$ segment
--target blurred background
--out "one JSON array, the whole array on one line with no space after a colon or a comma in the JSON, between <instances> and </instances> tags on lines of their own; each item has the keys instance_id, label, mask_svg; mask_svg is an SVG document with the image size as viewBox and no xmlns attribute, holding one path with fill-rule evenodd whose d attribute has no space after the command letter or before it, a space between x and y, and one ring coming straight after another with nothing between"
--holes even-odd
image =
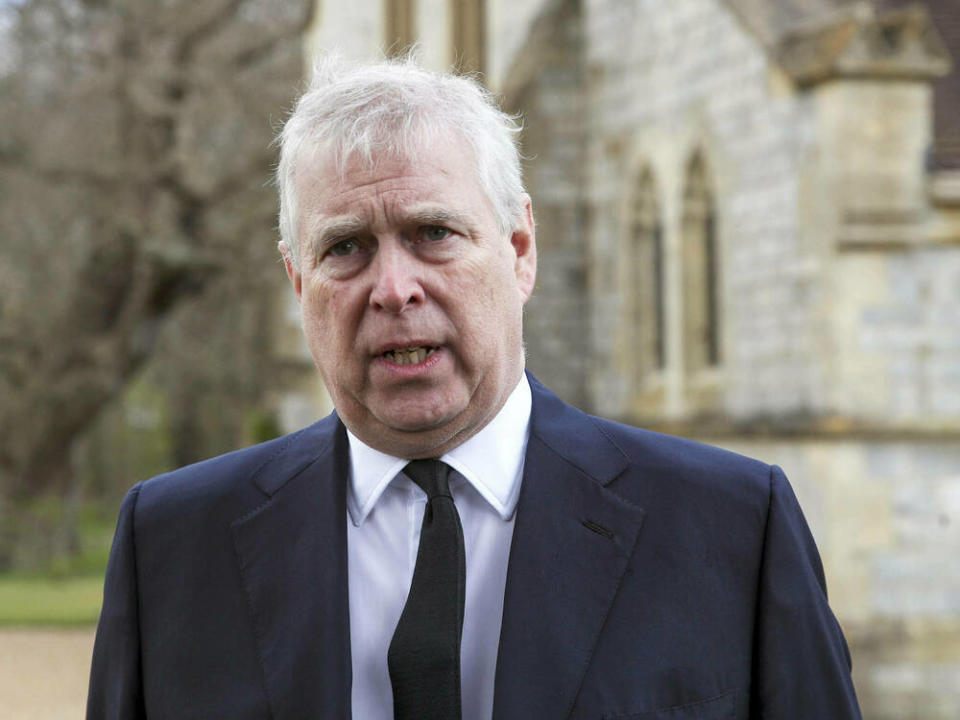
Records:
<instances>
[{"instance_id":1,"label":"blurred background","mask_svg":"<svg viewBox=\"0 0 960 720\"><path fill-rule=\"evenodd\" d=\"M824 559L831 601L851 644L857 688L867 720L954 720L960 716L960 75L960 1L809 0L0 0L0 717L80 718L103 574L119 503L130 485L163 471L298 428L329 411L329 402L300 340L297 312L277 254L272 139L309 71L312 54L333 48L357 58L404 52L414 42L425 65L476 73L524 122L525 175L537 220L541 271L525 322L530 367L548 386L585 410L710 442L783 465L797 492Z\"/></svg>"}]
</instances>

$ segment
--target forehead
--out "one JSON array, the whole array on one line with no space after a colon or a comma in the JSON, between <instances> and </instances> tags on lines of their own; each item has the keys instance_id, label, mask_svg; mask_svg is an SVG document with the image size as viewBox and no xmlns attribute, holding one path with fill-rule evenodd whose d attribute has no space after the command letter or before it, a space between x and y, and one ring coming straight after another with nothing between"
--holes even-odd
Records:
<instances>
[{"instance_id":1,"label":"forehead","mask_svg":"<svg viewBox=\"0 0 960 720\"><path fill-rule=\"evenodd\" d=\"M342 160L334 151L319 150L309 155L298 165L295 180L297 191L304 208L323 213L338 211L336 206L389 194L394 201L409 201L458 197L462 200L482 193L479 182L473 150L467 142L455 137L443 137L434 142L399 151L382 151L369 158L355 152Z\"/></svg>"}]
</instances>

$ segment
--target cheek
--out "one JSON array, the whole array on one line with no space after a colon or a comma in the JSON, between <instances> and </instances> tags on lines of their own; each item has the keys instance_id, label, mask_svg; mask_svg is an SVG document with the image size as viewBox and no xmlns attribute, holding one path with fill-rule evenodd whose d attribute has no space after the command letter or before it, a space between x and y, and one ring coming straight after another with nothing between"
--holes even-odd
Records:
<instances>
[{"instance_id":1,"label":"cheek","mask_svg":"<svg viewBox=\"0 0 960 720\"><path fill-rule=\"evenodd\" d=\"M314 288L304 290L302 305L302 320L305 334L314 345L314 350L329 355L336 347L342 331L335 320L339 317L343 317L343 313L338 310L335 295L319 292Z\"/></svg>"},{"instance_id":2,"label":"cheek","mask_svg":"<svg viewBox=\"0 0 960 720\"><path fill-rule=\"evenodd\" d=\"M355 371L355 355L367 305L365 298L358 288L345 284L334 284L311 288L311 295L303 308L304 329L310 340L314 357L322 357L334 367L339 367L346 371Z\"/></svg>"},{"instance_id":3,"label":"cheek","mask_svg":"<svg viewBox=\"0 0 960 720\"><path fill-rule=\"evenodd\" d=\"M503 307L508 293L516 287L516 280L513 273L510 258L502 250L481 266L475 267L472 275L475 279L476 289L474 297L487 303L492 303L484 307Z\"/></svg>"},{"instance_id":4,"label":"cheek","mask_svg":"<svg viewBox=\"0 0 960 720\"><path fill-rule=\"evenodd\" d=\"M305 292L301 307L301 314L305 331L311 334L316 334L326 332L326 327L325 310L327 309L327 305L318 301L314 294L307 298Z\"/></svg>"},{"instance_id":5,"label":"cheek","mask_svg":"<svg viewBox=\"0 0 960 720\"><path fill-rule=\"evenodd\" d=\"M487 307L496 309L496 322L501 325L516 316L517 312L522 306L517 280L513 272L512 266L499 265L493 272L488 275L485 283L484 292Z\"/></svg>"}]
</instances>

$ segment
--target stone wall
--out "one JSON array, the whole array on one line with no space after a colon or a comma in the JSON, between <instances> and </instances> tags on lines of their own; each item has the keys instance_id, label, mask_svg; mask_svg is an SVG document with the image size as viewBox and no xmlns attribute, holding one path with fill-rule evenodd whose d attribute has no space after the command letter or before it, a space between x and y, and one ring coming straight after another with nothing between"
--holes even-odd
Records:
<instances>
[{"instance_id":1,"label":"stone wall","mask_svg":"<svg viewBox=\"0 0 960 720\"><path fill-rule=\"evenodd\" d=\"M666 244L667 367L663 377L665 402L657 415L675 420L698 414L696 386L705 382L718 386L724 412L734 418L808 411L816 404L821 371L814 359L816 342L815 308L823 288L811 252L800 244L798 193L799 176L815 128L810 104L796 95L765 51L723 4L710 0L669 3L593 0L587 3L586 28L589 122L590 262L595 358L590 390L598 409L607 414L630 416L631 408L624 406L623 367L632 361L612 339L623 334L624 298L631 288L617 274L625 237L624 208L629 201L630 180L644 167L652 168L660 193ZM706 377L688 377L683 370L680 228L685 171L691 155L702 151L715 184L717 202L722 362L719 370Z\"/></svg>"},{"instance_id":2,"label":"stone wall","mask_svg":"<svg viewBox=\"0 0 960 720\"><path fill-rule=\"evenodd\" d=\"M844 253L832 265L835 303L827 312L834 330L833 403L842 414L861 424L888 425L900 430L956 430L960 425L960 247L928 245L904 250Z\"/></svg>"},{"instance_id":3,"label":"stone wall","mask_svg":"<svg viewBox=\"0 0 960 720\"><path fill-rule=\"evenodd\" d=\"M304 55L308 78L313 56L317 53L325 51L336 51L347 57L359 59L374 57L384 50L385 14L381 3L368 0L357 2L335 2L318 0L315 9L313 24L308 30L304 39Z\"/></svg>"},{"instance_id":4,"label":"stone wall","mask_svg":"<svg viewBox=\"0 0 960 720\"><path fill-rule=\"evenodd\" d=\"M783 426L960 428L958 286L960 282L960 233L944 229L945 211L931 205L924 159L931 142L931 93L927 78L836 79L801 88L777 65L773 56L722 2L699 0L671 4L593 0L584 3L587 114L588 270L594 355L588 395L601 412L642 421L691 421L718 409L705 401L704 387L720 396L719 416L738 424L774 417ZM623 269L628 243L627 217L634 180L645 168L653 171L665 234L667 367L655 380L662 388L659 405L631 403L629 327L628 297L636 279ZM681 224L686 167L692 154L702 152L712 176L717 204L722 360L718 369L694 375L684 370Z\"/></svg>"},{"instance_id":5,"label":"stone wall","mask_svg":"<svg viewBox=\"0 0 960 720\"><path fill-rule=\"evenodd\" d=\"M817 359L830 359L829 372L824 374L826 398L821 410L842 427L878 426L899 430L959 430L960 422L960 227L949 228L949 213L931 204L925 161L932 143L931 92L925 83L890 80L847 80L829 82L810 91L817 120L816 144L805 169L802 205L812 220L804 225L804 243L813 248L827 284L817 314L817 323L828 331Z\"/></svg>"},{"instance_id":6,"label":"stone wall","mask_svg":"<svg viewBox=\"0 0 960 720\"><path fill-rule=\"evenodd\" d=\"M563 0L534 27L524 50L536 59L535 72L524 76L524 66L516 67L504 90L510 111L523 111L524 181L532 193L538 245L538 275L534 295L526 306L524 322L528 367L545 383L569 401L586 407L591 402L587 393L587 375L593 351L589 330L585 259L586 235L585 179L583 171L584 121L581 26L578 1Z\"/></svg>"}]
</instances>

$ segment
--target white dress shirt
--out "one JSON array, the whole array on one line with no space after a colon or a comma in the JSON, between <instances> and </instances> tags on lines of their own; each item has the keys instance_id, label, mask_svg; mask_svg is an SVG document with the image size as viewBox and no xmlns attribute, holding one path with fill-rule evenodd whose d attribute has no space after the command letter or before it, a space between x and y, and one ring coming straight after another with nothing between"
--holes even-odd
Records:
<instances>
[{"instance_id":1,"label":"white dress shirt","mask_svg":"<svg viewBox=\"0 0 960 720\"><path fill-rule=\"evenodd\" d=\"M387 651L411 586L427 495L401 472L409 460L392 457L367 446L348 431L351 460L347 524L350 631L352 659L352 715L355 720L393 720L392 690L387 665ZM532 395L525 374L494 419L477 434L439 459L451 466L450 487L463 527L466 561L466 590L461 652L462 720L489 720L492 716L494 683L508 561L529 428Z\"/></svg>"}]
</instances>

